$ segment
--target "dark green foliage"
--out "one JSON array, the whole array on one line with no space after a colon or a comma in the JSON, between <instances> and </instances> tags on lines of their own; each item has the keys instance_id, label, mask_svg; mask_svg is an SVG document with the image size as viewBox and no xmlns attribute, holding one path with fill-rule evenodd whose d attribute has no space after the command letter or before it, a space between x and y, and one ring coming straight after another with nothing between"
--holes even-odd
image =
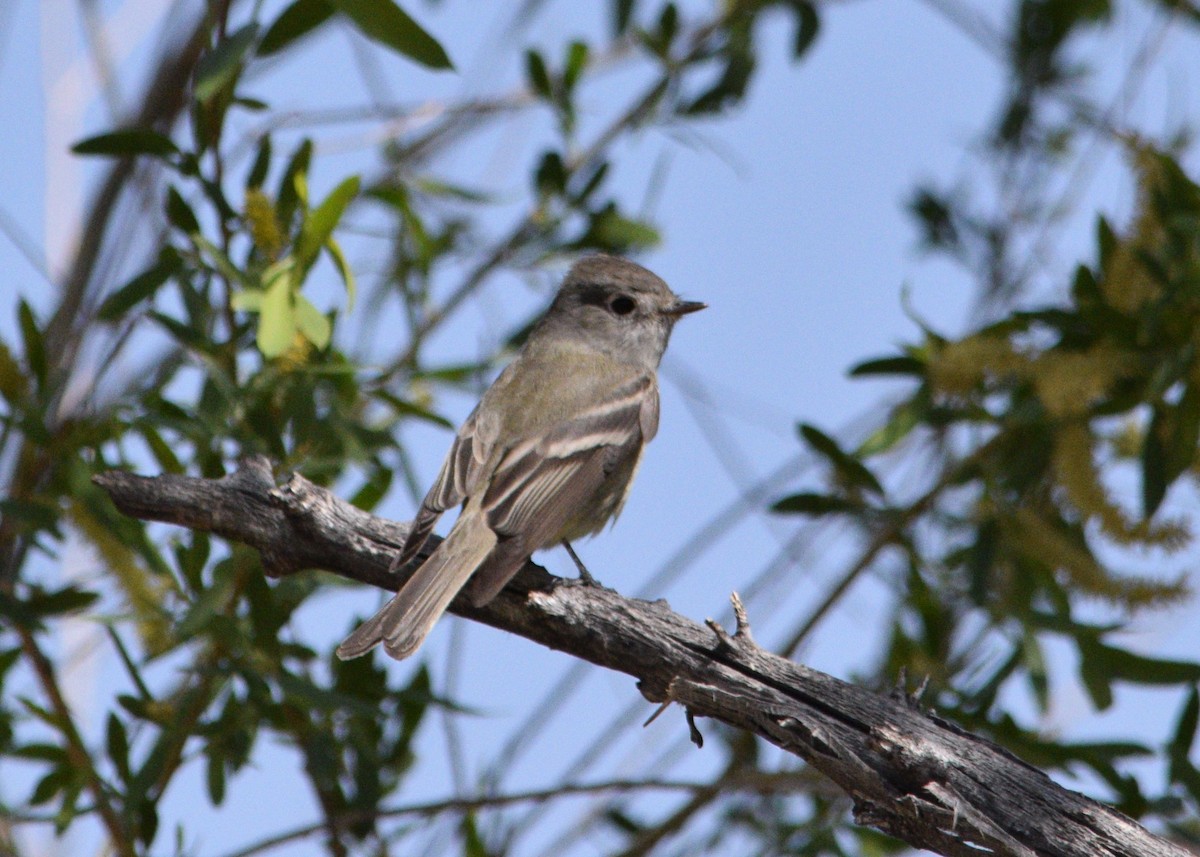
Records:
<instances>
[{"instance_id":1,"label":"dark green foliage","mask_svg":"<svg viewBox=\"0 0 1200 857\"><path fill-rule=\"evenodd\" d=\"M876 552L886 545L906 559L890 639L877 679L882 682L902 669L931 678L938 711L991 736L1034 765L1071 772L1087 769L1110 788L1109 799L1128 814L1167 821L1179 815L1179 799L1194 801L1195 770L1182 747L1191 745L1200 662L1148 656L1133 650L1123 632L1129 619L1189 596L1181 572L1136 574L1121 566L1150 551L1169 560L1194 544L1190 525L1163 513L1173 485L1195 470L1200 436L1200 368L1194 343L1199 329L1200 188L1167 153L1137 144L1130 149L1140 183L1139 208L1126 231L1098 220L1096 264L1079 266L1059 305L1012 309L957 340L931 332L899 355L866 361L852 370L854 376L890 376L914 385L854 455L809 425L801 428L803 439L828 467L828 491L803 491L776 502L775 511L817 516L835 513L857 524ZM1157 795L1125 771L1130 762L1159 752L1138 742L1070 743L1045 737L1010 712L1012 689L1021 688L1044 713L1062 676L1052 676L1044 648L1050 639L1071 645L1077 667L1075 680L1098 711L1112 707L1121 684L1190 689L1167 758L1170 775ZM923 194L913 208L928 247L970 262L954 224L969 219L954 203ZM867 466L908 451L938 463L918 487L878 480ZM1141 471L1141 508L1111 492L1108 474L1132 463ZM1050 15L1054 4L1023 4Z\"/></svg>"},{"instance_id":2,"label":"dark green foliage","mask_svg":"<svg viewBox=\"0 0 1200 857\"><path fill-rule=\"evenodd\" d=\"M315 570L268 583L257 554L203 533L149 526L118 513L89 478L116 467L221 477L245 454L261 453L371 510L396 486L419 494L397 426L451 424L440 412L447 392L476 393L496 357L469 355L450 365L428 361L424 344L496 271L575 251L637 252L669 238L615 189L626 141L652 127L709 124L750 96L767 26L786 26L791 60L824 45L823 5L800 0L716 3L708 18L686 3L612 0L612 42L503 45L526 91L417 122L383 147L377 175L346 176L313 140L288 132L251 84L269 61L289 59L325 33L343 32L408 70L451 70L450 53L418 22L435 6L380 0L296 0L282 7L237 1L179 13L200 16L184 102L170 116L143 109L146 127L120 127L79 141L73 151L136 176L153 201L130 221L95 224L104 241L152 236L154 251L116 274L87 261L80 300L50 307L13 296L0 355L0 681L0 761L29 771L27 794L2 793L0 852L23 815L70 833L83 820L118 855L188 853L195 829L164 811L163 797L187 771L217 807L267 744L284 746L320 810L314 828L294 835L335 855L407 853L410 817L448 814L454 850L470 855L508 853L504 816L487 804L395 812L399 790L423 796L416 739L431 709L464 714L454 700L438 698L425 667L398 681L379 659L343 662L300 632L297 617L335 587ZM1120 559L1142 549L1171 556L1193 538L1171 501L1195 471L1199 427L1200 191L1172 152L1122 140L1136 161L1141 196L1132 225L1097 220L1095 253L1040 306L1021 303L1031 278L1013 254L1053 204L1035 193L1023 210L992 210L962 187L921 186L909 203L923 249L954 259L981 296L978 328L959 338L922 328L920 341L852 368L852 376L900 381L886 413L855 446L804 422L798 432L821 480L776 498L773 511L851 528L863 548L835 594L841 600L859 574L882 569L896 596L878 666L860 680L887 690L900 672L928 678L937 710L1051 771L1088 774L1107 800L1187 841L1199 842L1200 775L1195 760L1200 665L1138 653L1122 632L1129 620L1182 597L1178 575L1127 572ZM618 791L590 822L618 852L879 855L903 853L903 844L849 823L849 802L746 736L712 729L723 768L669 811ZM1087 73L1072 58L1080 35L1111 25L1108 1L1016 0L997 54L1007 57L1008 86L984 147L1012 182L1038 188L1086 120L1058 109ZM1122 685L1156 686L1180 694L1170 733L1152 741L1063 742L1014 713L1014 696L1046 713L1068 679L1100 710L1117 704ZM513 199L442 176L437 156L521 110L538 111L549 129L510 184L525 209L498 237L489 233ZM121 674L94 725L63 705L50 633L67 619L103 628L97 639ZM615 107L611 125L592 132L587 90L609 63L638 62L649 82ZM57 560L69 531L93 549L85 582L48 585L39 571ZM354 272L340 243L368 222L387 236L381 271ZM1103 479L1111 467L1137 468L1141 485L1136 512ZM401 320L384 331L347 325L387 309ZM1064 677L1047 651L1066 641L1076 674ZM1159 761L1162 782L1130 776L1131 762ZM924 477L897 479L897 465L916 460ZM503 346L519 347L530 325L515 323ZM81 344L99 345L100 365L81 363ZM1192 8L1162 1L1183 20L1200 20ZM447 271L466 271L448 295ZM385 345L368 351L359 329ZM278 819L283 831L313 819Z\"/></svg>"}]
</instances>

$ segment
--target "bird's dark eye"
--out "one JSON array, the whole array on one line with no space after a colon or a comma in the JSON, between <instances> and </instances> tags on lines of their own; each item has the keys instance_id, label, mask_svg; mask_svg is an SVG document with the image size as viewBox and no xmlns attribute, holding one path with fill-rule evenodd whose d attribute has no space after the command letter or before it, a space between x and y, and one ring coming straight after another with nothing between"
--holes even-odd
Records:
<instances>
[{"instance_id":1,"label":"bird's dark eye","mask_svg":"<svg viewBox=\"0 0 1200 857\"><path fill-rule=\"evenodd\" d=\"M630 297L623 295L619 295L612 300L610 304L611 310L618 315L626 315L632 312L636 307L635 301Z\"/></svg>"}]
</instances>

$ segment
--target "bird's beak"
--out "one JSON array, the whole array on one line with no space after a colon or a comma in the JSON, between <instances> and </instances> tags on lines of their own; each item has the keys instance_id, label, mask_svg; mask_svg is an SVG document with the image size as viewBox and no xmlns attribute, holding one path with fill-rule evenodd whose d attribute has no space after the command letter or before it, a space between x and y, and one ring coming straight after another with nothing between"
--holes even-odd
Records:
<instances>
[{"instance_id":1,"label":"bird's beak","mask_svg":"<svg viewBox=\"0 0 1200 857\"><path fill-rule=\"evenodd\" d=\"M708 305L704 302L692 301L678 301L673 305L665 310L665 314L676 318L705 309Z\"/></svg>"}]
</instances>

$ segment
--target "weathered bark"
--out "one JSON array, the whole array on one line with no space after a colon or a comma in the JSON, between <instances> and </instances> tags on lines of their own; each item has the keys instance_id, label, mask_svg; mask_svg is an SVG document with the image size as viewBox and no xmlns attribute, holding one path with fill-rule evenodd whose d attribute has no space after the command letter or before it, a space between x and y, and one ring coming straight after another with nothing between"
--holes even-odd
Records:
<instances>
[{"instance_id":1,"label":"weathered bark","mask_svg":"<svg viewBox=\"0 0 1200 857\"><path fill-rule=\"evenodd\" d=\"M648 701L683 705L689 717L709 717L751 732L795 754L829 777L854 800L855 818L912 844L951 857L977 857L982 853L1028 857L1187 857L1187 852L1154 835L1115 810L1061 786L996 745L920 709L903 691L883 696L775 656L755 645L740 609L738 629L731 635L712 622L702 626L672 612L667 604L626 598L611 590L562 581L531 562L500 596L481 609L456 600L452 611L634 677ZM125 514L211 532L259 549L269 574L279 576L307 568L321 568L358 581L393 590L405 579L386 570L407 529L360 511L296 474L276 488L268 461L248 459L237 473L218 481L168 475L150 478L112 471L95 478Z\"/></svg>"}]
</instances>

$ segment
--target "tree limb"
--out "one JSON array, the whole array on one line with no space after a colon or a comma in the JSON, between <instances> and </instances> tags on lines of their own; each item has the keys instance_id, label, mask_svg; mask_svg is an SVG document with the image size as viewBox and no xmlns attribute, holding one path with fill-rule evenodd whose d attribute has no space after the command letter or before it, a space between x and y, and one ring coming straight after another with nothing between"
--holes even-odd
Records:
<instances>
[{"instance_id":1,"label":"tree limb","mask_svg":"<svg viewBox=\"0 0 1200 857\"><path fill-rule=\"evenodd\" d=\"M903 689L884 696L775 656L755 644L737 600L738 627L732 635L712 621L706 627L674 613L664 601L631 600L605 588L574 585L530 563L490 605L475 609L460 598L451 611L636 678L640 692L651 702L682 704L689 718L708 717L747 730L800 757L835 782L853 799L855 820L947 857L978 857L981 853L1030 857L1187 857L1187 852L1154 835L1114 809L1065 788L995 744L919 708ZM259 549L268 574L278 576L309 568L325 569L354 580L395 590L405 575L388 576L387 567L408 529L357 509L297 474L277 488L266 458L247 459L236 473L218 480L169 475L151 478L113 471L93 477L124 514L214 533Z\"/></svg>"}]
</instances>

